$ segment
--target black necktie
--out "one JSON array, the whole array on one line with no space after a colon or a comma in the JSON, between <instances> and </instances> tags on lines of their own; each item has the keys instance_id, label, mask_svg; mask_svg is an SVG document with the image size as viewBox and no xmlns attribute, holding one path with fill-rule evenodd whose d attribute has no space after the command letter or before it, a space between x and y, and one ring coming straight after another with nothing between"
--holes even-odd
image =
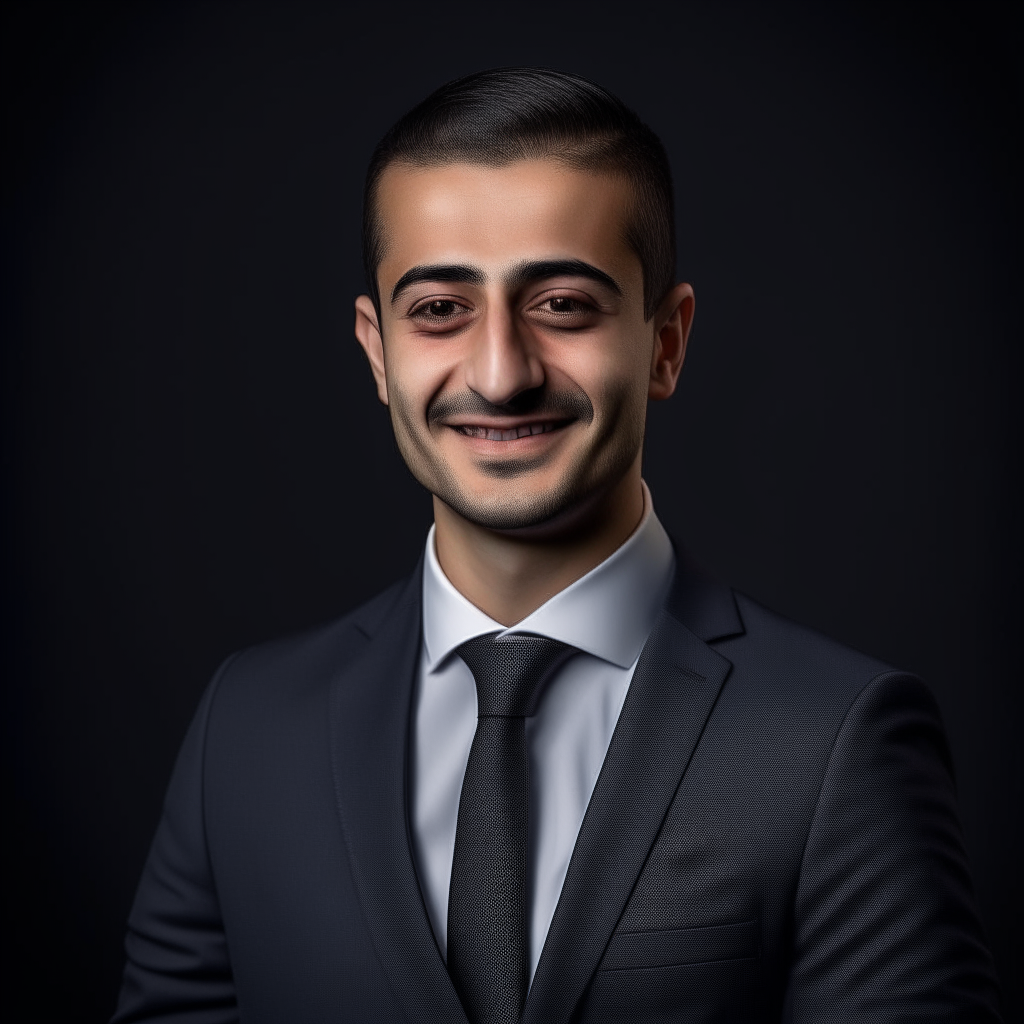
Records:
<instances>
[{"instance_id":1,"label":"black necktie","mask_svg":"<svg viewBox=\"0 0 1024 1024\"><path fill-rule=\"evenodd\" d=\"M577 649L549 638L527 634L500 635L493 633L465 642L457 650L474 675L478 697L478 721L461 790L448 906L447 967L471 1024L517 1024L528 990L526 883L529 781L524 718L533 713L544 683Z\"/></svg>"}]
</instances>

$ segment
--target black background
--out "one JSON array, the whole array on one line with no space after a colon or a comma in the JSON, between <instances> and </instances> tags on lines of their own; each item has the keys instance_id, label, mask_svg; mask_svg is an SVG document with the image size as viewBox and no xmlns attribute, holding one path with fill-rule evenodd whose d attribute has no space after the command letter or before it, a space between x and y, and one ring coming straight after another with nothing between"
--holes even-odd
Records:
<instances>
[{"instance_id":1,"label":"black background","mask_svg":"<svg viewBox=\"0 0 1024 1024\"><path fill-rule=\"evenodd\" d=\"M665 140L676 171L681 276L696 286L697 319L680 393L652 411L646 471L662 521L715 571L768 605L929 680L943 708L957 766L963 822L985 926L998 961L1009 1020L1022 1009L1020 925L1019 648L1021 604L1020 405L1020 32L1010 6L575 4L404 4L41 4L7 9L4 28L3 340L4 622L5 904L4 1004L23 1021L100 1021L113 1009L124 924L176 748L205 681L232 649L337 615L410 569L430 520L429 501L403 468L352 333L352 299L361 289L358 231L361 178L374 141L397 116L445 79L490 65L539 63L591 76L631 103Z\"/></svg>"}]
</instances>

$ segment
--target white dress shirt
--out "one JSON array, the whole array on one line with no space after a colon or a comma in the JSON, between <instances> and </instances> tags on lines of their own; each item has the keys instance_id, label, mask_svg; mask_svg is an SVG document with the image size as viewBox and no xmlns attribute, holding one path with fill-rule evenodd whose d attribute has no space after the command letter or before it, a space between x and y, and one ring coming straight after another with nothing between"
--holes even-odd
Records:
<instances>
[{"instance_id":1,"label":"white dress shirt","mask_svg":"<svg viewBox=\"0 0 1024 1024\"><path fill-rule=\"evenodd\" d=\"M546 685L534 716L526 719L526 737L530 766L529 840L527 886L530 977L532 981L585 812L601 768L638 659L672 582L674 558L671 542L653 511L649 491L644 483L644 512L640 525L610 557L508 630L465 599L446 577L436 557L433 527L427 538L423 582L423 638L415 708L412 795L413 835L419 876L432 926L442 954L446 955L447 906L461 787L477 722L477 695L473 676L454 648L484 633L533 633L559 640L580 649Z\"/></svg>"}]
</instances>

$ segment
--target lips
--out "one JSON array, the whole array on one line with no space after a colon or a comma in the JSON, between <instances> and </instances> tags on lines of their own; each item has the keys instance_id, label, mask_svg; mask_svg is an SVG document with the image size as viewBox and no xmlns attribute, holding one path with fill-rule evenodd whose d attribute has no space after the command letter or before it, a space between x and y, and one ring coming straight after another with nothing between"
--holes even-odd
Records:
<instances>
[{"instance_id":1,"label":"lips","mask_svg":"<svg viewBox=\"0 0 1024 1024\"><path fill-rule=\"evenodd\" d=\"M547 433L565 425L565 422L557 422L549 421L524 424L506 429L497 428L480 425L456 425L452 428L465 436L481 440L498 441L512 441L523 437Z\"/></svg>"}]
</instances>

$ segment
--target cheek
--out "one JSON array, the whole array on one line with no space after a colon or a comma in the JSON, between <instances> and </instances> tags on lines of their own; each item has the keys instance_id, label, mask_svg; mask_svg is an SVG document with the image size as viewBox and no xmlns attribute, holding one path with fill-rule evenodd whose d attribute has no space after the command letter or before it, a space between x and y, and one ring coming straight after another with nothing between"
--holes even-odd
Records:
<instances>
[{"instance_id":1,"label":"cheek","mask_svg":"<svg viewBox=\"0 0 1024 1024\"><path fill-rule=\"evenodd\" d=\"M459 365L459 357L454 346L444 343L413 343L406 339L398 338L384 342L385 368L389 392L402 406L404 420L423 422L429 402L449 384Z\"/></svg>"},{"instance_id":2,"label":"cheek","mask_svg":"<svg viewBox=\"0 0 1024 1024\"><path fill-rule=\"evenodd\" d=\"M585 391L595 405L595 411L599 418L613 414L625 404L632 404L638 395L642 402L646 401L649 377L648 362L641 345L633 339L614 338L598 336L581 340L582 344L566 349L559 361L559 370Z\"/></svg>"}]
</instances>

